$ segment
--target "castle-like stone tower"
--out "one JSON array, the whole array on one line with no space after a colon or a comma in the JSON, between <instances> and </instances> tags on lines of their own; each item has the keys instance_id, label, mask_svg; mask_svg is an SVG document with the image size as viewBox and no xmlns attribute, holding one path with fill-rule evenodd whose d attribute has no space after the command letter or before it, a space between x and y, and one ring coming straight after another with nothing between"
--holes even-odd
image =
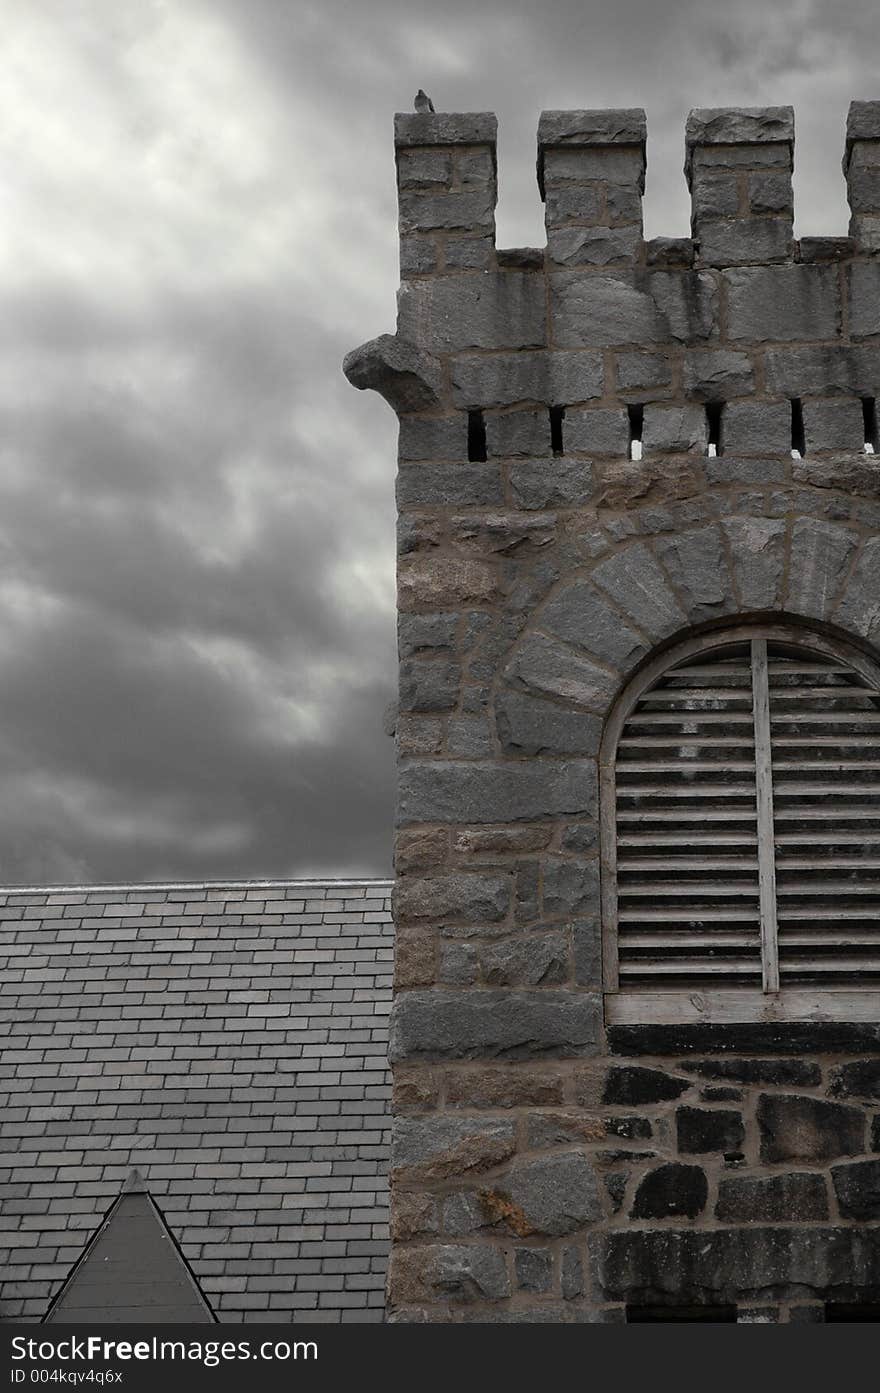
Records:
<instances>
[{"instance_id":1,"label":"castle-like stone tower","mask_svg":"<svg viewBox=\"0 0 880 1393\"><path fill-rule=\"evenodd\" d=\"M399 414L399 808L396 856L395 1132L389 1314L399 1320L605 1321L687 1314L739 1320L821 1320L880 1302L880 476L875 399L880 388L880 101L852 104L843 159L852 212L849 237L793 239L791 109L695 110L687 122L685 169L692 196L692 239L642 239L646 125L643 111L545 111L538 127L538 182L546 210L547 249L495 249L496 121L491 113L402 115L395 119L402 272L398 330L350 353L344 369L355 386L377 388Z\"/></svg>"}]
</instances>

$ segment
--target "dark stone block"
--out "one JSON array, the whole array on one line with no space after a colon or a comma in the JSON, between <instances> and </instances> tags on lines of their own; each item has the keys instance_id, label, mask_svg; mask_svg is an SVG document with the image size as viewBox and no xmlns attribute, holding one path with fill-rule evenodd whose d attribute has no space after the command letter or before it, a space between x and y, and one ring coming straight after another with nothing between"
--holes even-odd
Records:
<instances>
[{"instance_id":1,"label":"dark stone block","mask_svg":"<svg viewBox=\"0 0 880 1393\"><path fill-rule=\"evenodd\" d=\"M743 1095L740 1089L728 1087L707 1087L701 1091L701 1100L709 1102L741 1102Z\"/></svg>"},{"instance_id":2,"label":"dark stone block","mask_svg":"<svg viewBox=\"0 0 880 1393\"><path fill-rule=\"evenodd\" d=\"M638 1117L610 1117L603 1120L607 1134L630 1140L649 1139L652 1135L652 1127L649 1119Z\"/></svg>"},{"instance_id":3,"label":"dark stone block","mask_svg":"<svg viewBox=\"0 0 880 1393\"><path fill-rule=\"evenodd\" d=\"M777 1023L760 1023L677 1025L612 1025L608 1031L609 1049L616 1054L675 1055L686 1052L768 1052L789 1055L828 1053L880 1053L880 1024L833 1022Z\"/></svg>"},{"instance_id":4,"label":"dark stone block","mask_svg":"<svg viewBox=\"0 0 880 1393\"><path fill-rule=\"evenodd\" d=\"M640 1230L635 1228L594 1233L588 1240L599 1297L604 1300L638 1302L666 1301L719 1303L788 1298L876 1301L880 1296L880 1229L813 1227L786 1226L706 1230Z\"/></svg>"},{"instance_id":5,"label":"dark stone block","mask_svg":"<svg viewBox=\"0 0 880 1393\"><path fill-rule=\"evenodd\" d=\"M762 1095L758 1101L757 1116L761 1139L760 1148L761 1159L768 1162L796 1160L823 1160L857 1154L864 1150L865 1116L859 1109L812 1098L787 1095Z\"/></svg>"},{"instance_id":6,"label":"dark stone block","mask_svg":"<svg viewBox=\"0 0 880 1393\"><path fill-rule=\"evenodd\" d=\"M834 1071L828 1092L830 1097L859 1097L871 1099L880 1099L880 1059L854 1061L843 1064Z\"/></svg>"},{"instance_id":7,"label":"dark stone block","mask_svg":"<svg viewBox=\"0 0 880 1393\"><path fill-rule=\"evenodd\" d=\"M517 1248L514 1257L516 1284L518 1289L536 1293L544 1293L550 1290L552 1282L553 1254L549 1249Z\"/></svg>"},{"instance_id":8,"label":"dark stone block","mask_svg":"<svg viewBox=\"0 0 880 1393\"><path fill-rule=\"evenodd\" d=\"M679 1151L686 1153L728 1152L740 1150L745 1136L741 1113L734 1111L680 1107L676 1113L677 1139Z\"/></svg>"},{"instance_id":9,"label":"dark stone block","mask_svg":"<svg viewBox=\"0 0 880 1393\"><path fill-rule=\"evenodd\" d=\"M807 1220L826 1220L828 1216L828 1204L824 1176L812 1173L767 1176L721 1178L715 1217L726 1222L801 1222Z\"/></svg>"},{"instance_id":10,"label":"dark stone block","mask_svg":"<svg viewBox=\"0 0 880 1393\"><path fill-rule=\"evenodd\" d=\"M604 1176L605 1186L611 1200L613 1213L618 1213L623 1205L628 1179L627 1172L612 1172Z\"/></svg>"},{"instance_id":11,"label":"dark stone block","mask_svg":"<svg viewBox=\"0 0 880 1393\"><path fill-rule=\"evenodd\" d=\"M596 994L538 989L531 991L490 990L438 991L407 991L399 994L392 1014L389 1055L394 1063L405 1059L482 1058L524 1058L550 1054L560 1058L597 1054L601 1029L601 1003Z\"/></svg>"},{"instance_id":12,"label":"dark stone block","mask_svg":"<svg viewBox=\"0 0 880 1393\"><path fill-rule=\"evenodd\" d=\"M687 1081L673 1077L659 1070L636 1066L612 1068L607 1078L602 1102L629 1106L670 1100L679 1097L689 1085Z\"/></svg>"},{"instance_id":13,"label":"dark stone block","mask_svg":"<svg viewBox=\"0 0 880 1393\"><path fill-rule=\"evenodd\" d=\"M658 1167L646 1175L639 1184L631 1214L635 1218L667 1218L673 1216L694 1218L704 1210L708 1193L708 1186L705 1174L699 1166L670 1163Z\"/></svg>"},{"instance_id":14,"label":"dark stone block","mask_svg":"<svg viewBox=\"0 0 880 1393\"><path fill-rule=\"evenodd\" d=\"M799 1060L769 1059L710 1059L690 1062L682 1061L680 1068L707 1078L728 1080L735 1083L811 1087L821 1084L821 1070L816 1062ZM876 1065L880 1071L880 1060Z\"/></svg>"},{"instance_id":15,"label":"dark stone block","mask_svg":"<svg viewBox=\"0 0 880 1393\"><path fill-rule=\"evenodd\" d=\"M831 1173L842 1217L860 1220L880 1220L880 1160L869 1160L833 1167Z\"/></svg>"},{"instance_id":16,"label":"dark stone block","mask_svg":"<svg viewBox=\"0 0 880 1393\"><path fill-rule=\"evenodd\" d=\"M880 1152L880 1113L873 1118L871 1130L871 1150L875 1152Z\"/></svg>"}]
</instances>

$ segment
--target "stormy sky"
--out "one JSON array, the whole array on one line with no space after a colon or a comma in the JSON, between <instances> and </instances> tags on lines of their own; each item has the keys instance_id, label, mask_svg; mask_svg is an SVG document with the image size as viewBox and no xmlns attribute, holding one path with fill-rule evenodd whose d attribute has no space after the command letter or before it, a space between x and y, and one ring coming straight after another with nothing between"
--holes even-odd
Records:
<instances>
[{"instance_id":1,"label":"stormy sky","mask_svg":"<svg viewBox=\"0 0 880 1393\"><path fill-rule=\"evenodd\" d=\"M649 119L646 235L687 235L688 207L682 171L684 122L689 106L790 103L796 107L796 233L844 234L847 216L840 162L849 99L878 97L876 1L548 0L407 0L0 0L5 49L0 101L0 412L0 884L389 873L394 755L381 721L395 684L393 560L394 419L383 401L351 390L339 371L346 350L393 327L397 269L391 116L423 85L441 110L496 110L500 121L499 245L542 245L542 215L534 180L534 132L542 107L645 106Z\"/></svg>"}]
</instances>

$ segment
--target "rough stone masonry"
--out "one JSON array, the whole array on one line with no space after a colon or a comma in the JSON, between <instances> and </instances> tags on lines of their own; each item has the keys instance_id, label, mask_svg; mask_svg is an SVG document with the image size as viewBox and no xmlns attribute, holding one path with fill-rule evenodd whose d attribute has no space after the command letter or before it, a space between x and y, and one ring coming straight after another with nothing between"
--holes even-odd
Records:
<instances>
[{"instance_id":1,"label":"rough stone masonry","mask_svg":"<svg viewBox=\"0 0 880 1393\"><path fill-rule=\"evenodd\" d=\"M736 619L779 618L847 639L869 654L880 640L880 476L875 405L880 385L880 101L852 103L843 157L852 214L848 237L793 237L791 108L695 110L686 123L686 172L692 198L692 238L642 240L646 123L642 110L543 112L538 130L538 181L546 211L547 249L495 249L496 121L491 113L396 116L402 278L398 328L350 353L344 370L355 386L378 389L399 415L399 795L396 850L396 981L391 1046L395 1085L389 1318L425 1321L616 1321L633 1305L737 1305L739 1320L823 1320L826 1303L880 1303L880 993L866 1019L606 1027L602 993L597 751L615 695L658 646Z\"/></svg>"}]
</instances>

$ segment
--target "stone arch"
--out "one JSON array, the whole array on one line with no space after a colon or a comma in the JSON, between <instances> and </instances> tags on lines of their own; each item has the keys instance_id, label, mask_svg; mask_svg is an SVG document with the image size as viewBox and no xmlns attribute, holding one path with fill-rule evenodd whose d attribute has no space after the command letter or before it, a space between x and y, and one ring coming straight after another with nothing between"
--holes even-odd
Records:
<instances>
[{"instance_id":1,"label":"stone arch","mask_svg":"<svg viewBox=\"0 0 880 1393\"><path fill-rule=\"evenodd\" d=\"M850 524L794 511L775 517L739 513L713 518L674 533L636 537L565 577L535 607L500 669L494 695L495 720L502 751L513 754L596 755L605 718L617 695L648 656L696 630L737 619L772 618L821 627L863 647L880 642L880 538Z\"/></svg>"}]
</instances>

